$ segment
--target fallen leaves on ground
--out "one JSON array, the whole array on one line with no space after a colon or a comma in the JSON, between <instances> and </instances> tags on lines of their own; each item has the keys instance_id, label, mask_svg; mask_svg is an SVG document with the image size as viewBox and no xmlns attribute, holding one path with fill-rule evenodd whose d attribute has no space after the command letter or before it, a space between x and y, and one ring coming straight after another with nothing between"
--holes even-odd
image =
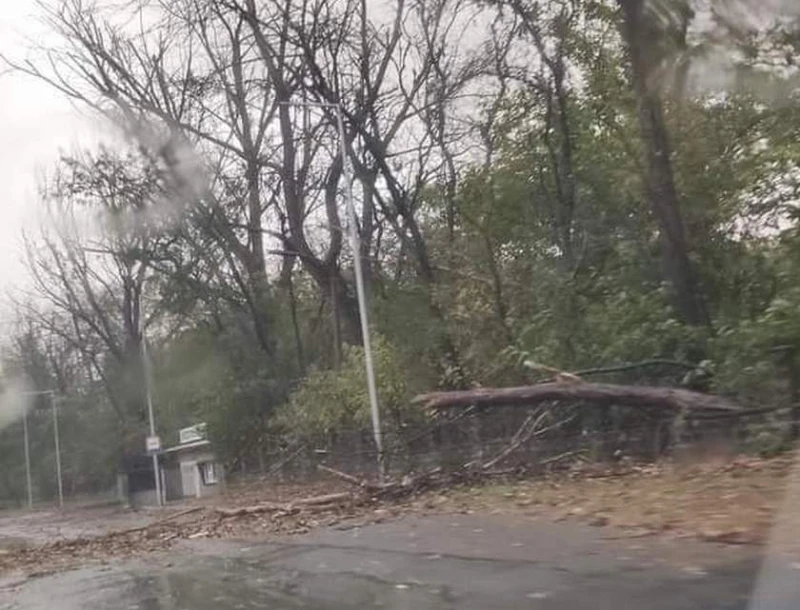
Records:
<instances>
[{"instance_id":1,"label":"fallen leaves on ground","mask_svg":"<svg viewBox=\"0 0 800 610\"><path fill-rule=\"evenodd\" d=\"M628 529L631 536L666 533L726 544L760 544L764 542L785 491L787 475L794 463L794 457L789 454L774 458L739 457L725 462L702 462L691 466L669 463L613 469L587 468L538 480L499 485L493 484L452 490L416 500L422 510L485 512L528 515L559 520L571 518L599 527L608 525Z\"/></svg>"},{"instance_id":2,"label":"fallen leaves on ground","mask_svg":"<svg viewBox=\"0 0 800 610\"><path fill-rule=\"evenodd\" d=\"M33 576L64 569L88 562L101 562L113 557L128 557L168 549L179 541L207 538L254 538L277 534L286 535L304 533L316 527L333 525L348 517L370 517L372 509L354 504L317 507L299 507L290 511L279 511L225 518L216 509L222 506L230 508L268 502L290 505L293 500L344 489L342 485L325 482L311 485L281 485L255 484L231 487L226 495L208 499L191 514L180 515L186 507L158 514L151 525L92 536L59 540L43 544L0 551L0 573L17 570ZM171 514L180 517L171 521Z\"/></svg>"}]
</instances>

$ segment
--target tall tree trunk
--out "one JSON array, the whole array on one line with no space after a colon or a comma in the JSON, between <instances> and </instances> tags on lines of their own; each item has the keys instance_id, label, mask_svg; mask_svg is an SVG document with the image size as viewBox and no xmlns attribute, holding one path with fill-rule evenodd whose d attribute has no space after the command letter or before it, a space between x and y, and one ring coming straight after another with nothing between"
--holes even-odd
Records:
<instances>
[{"instance_id":1,"label":"tall tree trunk","mask_svg":"<svg viewBox=\"0 0 800 610\"><path fill-rule=\"evenodd\" d=\"M658 89L650 80L661 60L663 27L656 14L648 8L646 0L617 0L622 12L622 31L628 50L632 80L642 141L645 149L647 194L651 208L659 226L665 277L672 287L674 306L685 323L697 326L710 325L708 314L701 296L689 256L689 249L673 174L670 143L664 122L663 108Z\"/></svg>"},{"instance_id":2,"label":"tall tree trunk","mask_svg":"<svg viewBox=\"0 0 800 610\"><path fill-rule=\"evenodd\" d=\"M288 298L297 358L298 370L301 377L305 376L306 368L305 361L304 350L297 305L297 297L294 287L294 271L296 258L292 257L286 257L283 261L277 286L286 291L286 297Z\"/></svg>"},{"instance_id":3,"label":"tall tree trunk","mask_svg":"<svg viewBox=\"0 0 800 610\"><path fill-rule=\"evenodd\" d=\"M330 291L332 338L332 356L333 368L338 369L341 367L342 354L341 333L341 326L339 309L338 305L339 301L336 288L336 277L331 274Z\"/></svg>"}]
</instances>

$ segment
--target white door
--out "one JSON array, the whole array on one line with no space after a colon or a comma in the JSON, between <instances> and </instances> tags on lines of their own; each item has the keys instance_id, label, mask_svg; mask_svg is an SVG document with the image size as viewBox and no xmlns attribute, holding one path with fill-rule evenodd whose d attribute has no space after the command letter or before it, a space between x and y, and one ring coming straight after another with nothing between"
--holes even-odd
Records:
<instances>
[{"instance_id":1,"label":"white door","mask_svg":"<svg viewBox=\"0 0 800 610\"><path fill-rule=\"evenodd\" d=\"M196 462L192 461L183 461L180 463L181 485L182 493L183 497L191 497L197 495L198 483L198 471Z\"/></svg>"}]
</instances>

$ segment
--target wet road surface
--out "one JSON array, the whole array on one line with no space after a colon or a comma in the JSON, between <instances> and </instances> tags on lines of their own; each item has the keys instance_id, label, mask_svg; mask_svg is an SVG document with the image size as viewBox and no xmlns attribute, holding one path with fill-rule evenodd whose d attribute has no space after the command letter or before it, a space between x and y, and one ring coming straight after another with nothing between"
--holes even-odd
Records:
<instances>
[{"instance_id":1,"label":"wet road surface","mask_svg":"<svg viewBox=\"0 0 800 610\"><path fill-rule=\"evenodd\" d=\"M471 609L540 608L547 609L730 610L747 608L761 561L752 548L626 538L616 530L563 523L510 521L505 517L459 515L413 518L362 527L322 530L301 537L251 544L241 541L195 541L162 554L41 577L16 584L8 582L0 588L0 608L19 610L59 609L192 610L264 608L273 609ZM788 560L779 562L780 583L800 581L799 567ZM800 601L776 605L773 610L800 607Z\"/></svg>"}]
</instances>

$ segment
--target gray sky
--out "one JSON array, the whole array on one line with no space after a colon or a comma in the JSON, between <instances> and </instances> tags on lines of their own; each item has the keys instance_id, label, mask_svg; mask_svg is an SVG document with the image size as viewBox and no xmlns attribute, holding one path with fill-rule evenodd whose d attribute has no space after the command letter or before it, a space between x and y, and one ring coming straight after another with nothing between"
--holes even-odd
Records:
<instances>
[{"instance_id":1,"label":"gray sky","mask_svg":"<svg viewBox=\"0 0 800 610\"><path fill-rule=\"evenodd\" d=\"M57 94L45 84L18 74L0 75L0 294L5 294L11 288L25 283L26 274L21 263L21 237L23 229L35 227L37 208L36 188L37 178L58 159L59 151L71 149L76 142L96 139L96 133L88 119L77 112L64 97ZM42 42L45 29L37 18L37 0L0 0L0 52L15 59L25 58L29 38Z\"/></svg>"}]
</instances>

